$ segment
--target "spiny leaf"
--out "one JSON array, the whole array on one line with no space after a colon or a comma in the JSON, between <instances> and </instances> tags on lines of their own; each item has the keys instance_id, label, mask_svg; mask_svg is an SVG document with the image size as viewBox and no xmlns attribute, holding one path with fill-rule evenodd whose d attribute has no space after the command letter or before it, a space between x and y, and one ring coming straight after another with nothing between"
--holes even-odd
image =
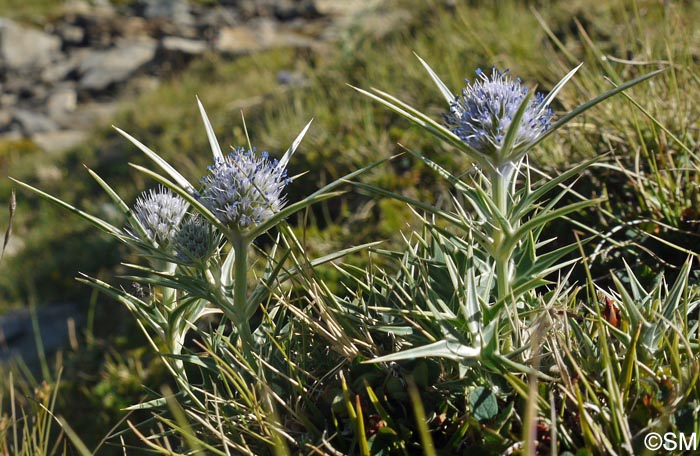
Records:
<instances>
[{"instance_id":1,"label":"spiny leaf","mask_svg":"<svg viewBox=\"0 0 700 456\"><path fill-rule=\"evenodd\" d=\"M434 343L384 356L365 361L367 363L375 363L408 360L416 358L435 357L439 357L461 362L478 360L481 354L481 348L467 346L457 341L444 339Z\"/></svg>"},{"instance_id":2,"label":"spiny leaf","mask_svg":"<svg viewBox=\"0 0 700 456\"><path fill-rule=\"evenodd\" d=\"M215 163L218 161L223 161L224 157L214 131L199 97L196 97L197 102L198 106L206 131L207 135L210 145Z\"/></svg>"}]
</instances>

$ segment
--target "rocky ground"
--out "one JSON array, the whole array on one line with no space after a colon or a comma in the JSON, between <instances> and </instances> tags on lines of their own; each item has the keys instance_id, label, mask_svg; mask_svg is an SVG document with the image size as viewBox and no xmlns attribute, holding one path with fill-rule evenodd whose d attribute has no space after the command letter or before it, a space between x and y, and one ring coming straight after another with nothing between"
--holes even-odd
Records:
<instances>
[{"instance_id":1,"label":"rocky ground","mask_svg":"<svg viewBox=\"0 0 700 456\"><path fill-rule=\"evenodd\" d=\"M342 35L341 30L379 2L374 0L222 0L206 7L203 2L183 0L85 1L67 1L58 15L49 18L41 27L0 18L0 141L29 139L48 152L59 151L81 143L94 123L107 120L113 115L121 95L139 93L157 86L161 78L179 71L198 55L213 52L233 57L279 46L312 48L324 45ZM280 83L287 83L291 75L279 74Z\"/></svg>"}]
</instances>

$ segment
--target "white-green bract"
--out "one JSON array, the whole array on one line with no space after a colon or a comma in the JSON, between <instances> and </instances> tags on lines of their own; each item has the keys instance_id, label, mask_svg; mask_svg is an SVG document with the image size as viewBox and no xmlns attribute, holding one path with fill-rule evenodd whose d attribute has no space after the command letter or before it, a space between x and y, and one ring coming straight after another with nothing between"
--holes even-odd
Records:
<instances>
[{"instance_id":1,"label":"white-green bract","mask_svg":"<svg viewBox=\"0 0 700 456\"><path fill-rule=\"evenodd\" d=\"M173 194L170 190L161 186L156 190L152 190L142 193L137 199L133 210L135 215L148 237L150 241L155 242L161 247L167 246L174 238L178 230L179 225L186 213L188 204L185 200L180 197Z\"/></svg>"},{"instance_id":2,"label":"white-green bract","mask_svg":"<svg viewBox=\"0 0 700 456\"><path fill-rule=\"evenodd\" d=\"M486 155L494 155L503 145L505 136L520 106L524 102L529 89L521 85L520 78L513 80L509 75L509 70L502 72L494 67L489 78L480 68L476 72L478 79L472 83L465 79L467 85L450 105L450 113L445 115L446 123L452 132L475 149ZM513 146L514 150L526 147L536 141L550 126L553 112L546 102L543 94L537 93L528 103L518 127Z\"/></svg>"},{"instance_id":3,"label":"white-green bract","mask_svg":"<svg viewBox=\"0 0 700 456\"><path fill-rule=\"evenodd\" d=\"M208 168L209 174L201 179L203 189L200 196L203 204L213 212L221 222L232 228L242 230L254 225L258 225L269 219L284 206L285 201L281 194L285 186L289 181L286 170L277 159L270 160L266 151L258 156L254 150L246 150L242 148L235 148L233 152L222 159L217 158L214 164Z\"/></svg>"}]
</instances>

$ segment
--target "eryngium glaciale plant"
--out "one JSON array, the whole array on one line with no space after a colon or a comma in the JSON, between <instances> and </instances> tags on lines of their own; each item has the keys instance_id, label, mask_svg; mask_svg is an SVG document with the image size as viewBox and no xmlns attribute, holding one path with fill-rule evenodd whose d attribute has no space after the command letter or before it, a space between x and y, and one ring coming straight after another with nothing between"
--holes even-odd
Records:
<instances>
[{"instance_id":1,"label":"eryngium glaciale plant","mask_svg":"<svg viewBox=\"0 0 700 456\"><path fill-rule=\"evenodd\" d=\"M199 189L161 157L126 132L116 129L162 170L164 175L133 163L133 168L158 182L160 186L142 193L131 207L95 172L87 170L122 212L127 220L125 228L118 227L24 183L17 181L19 185L74 213L133 249L147 261L148 265L127 264L135 273L121 277L135 283L137 287L151 289L150 293L132 293L133 287L114 286L95 278L83 276L78 279L122 303L133 313L153 347L164 355L162 359L190 404L205 411L202 390L192 388L186 375L184 348L186 334L195 328L200 319L211 314L223 315L209 333L199 334L205 340L211 336L220 344L232 346L243 358L240 362L253 372L259 364L254 354L262 352L258 345L266 343L261 321L251 328L251 318L275 292L275 288L299 273L298 269L282 267L274 255L261 255L268 262L258 283L249 284L249 250L254 240L274 227L280 225L280 235L273 242L272 251L283 255L280 238L289 231L284 222L288 216L313 204L341 194L333 190L345 181L339 180L288 206L283 191L292 180L288 178L286 168L310 125L306 125L281 158L272 160L266 152L258 154L253 147L235 149L224 157L202 104L197 101L212 152L213 164L199 179ZM367 246L358 246L315 260L307 260L311 266L334 260ZM370 167L349 174L348 178L358 175Z\"/></svg>"},{"instance_id":2,"label":"eryngium glaciale plant","mask_svg":"<svg viewBox=\"0 0 700 456\"><path fill-rule=\"evenodd\" d=\"M563 259L578 249L577 243L542 253L542 247L553 241L538 239L545 225L553 220L596 204L601 200L583 200L559 207L555 206L569 192L564 183L592 164L595 159L579 165L554 177L547 176L534 184L530 177L537 172L522 160L530 150L577 115L609 97L650 78L662 70L656 71L619 86L553 121L554 115L550 106L556 95L575 74L581 64L569 72L546 95L530 90L506 71L493 70L490 76L478 69L476 82L469 82L457 96L442 81L426 62L418 58L446 101L443 124L389 94L373 88L372 92L356 89L434 135L464 154L475 165L472 173L452 173L429 158L407 148L408 153L422 161L450 182L459 198L454 198L454 210L448 210L358 182L355 186L404 201L432 216L425 222L427 231L438 243L445 242L460 250L467 263L457 265L438 250L425 258L427 270L443 262L451 280L451 293L432 297L420 312L431 317L424 320L424 334L442 333L442 340L428 339L422 346L413 339L405 344L414 347L375 358L372 362L387 362L423 357L444 357L458 362L462 373L477 361L497 370L510 369L532 372L527 363L531 352L523 345L541 309L535 309L527 304L537 301L526 298L548 283L544 278L577 261ZM438 246L423 238L421 245ZM558 194L550 195L558 187L564 188ZM399 320L405 309L397 309ZM417 303L425 299L408 300Z\"/></svg>"}]
</instances>

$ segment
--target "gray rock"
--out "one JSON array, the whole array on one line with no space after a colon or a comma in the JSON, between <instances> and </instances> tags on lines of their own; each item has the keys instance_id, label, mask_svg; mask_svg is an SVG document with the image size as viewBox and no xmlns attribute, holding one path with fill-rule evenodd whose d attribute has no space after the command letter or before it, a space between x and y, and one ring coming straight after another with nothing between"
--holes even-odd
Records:
<instances>
[{"instance_id":1,"label":"gray rock","mask_svg":"<svg viewBox=\"0 0 700 456\"><path fill-rule=\"evenodd\" d=\"M11 111L7 109L4 109L0 110L0 132L7 130L10 126L14 117Z\"/></svg>"},{"instance_id":2,"label":"gray rock","mask_svg":"<svg viewBox=\"0 0 700 456\"><path fill-rule=\"evenodd\" d=\"M46 33L40 30L24 26L8 19L0 18L0 61L12 70L21 70L42 67L54 59L60 54L61 42L60 38Z\"/></svg>"},{"instance_id":3,"label":"gray rock","mask_svg":"<svg viewBox=\"0 0 700 456\"><path fill-rule=\"evenodd\" d=\"M310 39L298 34L280 29L275 20L264 18L249 21L246 25L231 27L227 27L220 30L214 44L216 50L223 53L232 54L245 54L270 48L291 46L292 47L311 47L314 42Z\"/></svg>"},{"instance_id":4,"label":"gray rock","mask_svg":"<svg viewBox=\"0 0 700 456\"><path fill-rule=\"evenodd\" d=\"M64 43L70 45L75 46L81 44L85 38L85 31L83 28L76 25L66 24L65 23L60 25L57 29L57 33L61 38Z\"/></svg>"},{"instance_id":5,"label":"gray rock","mask_svg":"<svg viewBox=\"0 0 700 456\"><path fill-rule=\"evenodd\" d=\"M78 69L82 62L88 58L91 54L90 49L80 49L72 52L64 59L46 67L42 72L41 77L44 82L55 82L67 79L71 77L72 73L76 73L77 76Z\"/></svg>"},{"instance_id":6,"label":"gray rock","mask_svg":"<svg viewBox=\"0 0 700 456\"><path fill-rule=\"evenodd\" d=\"M156 52L156 43L153 39L144 38L137 40L120 40L114 48L101 51L95 51L81 63L78 70L82 76L79 81L79 88L91 91L102 91L114 84L123 82L144 65L151 61L154 57Z\"/></svg>"},{"instance_id":7,"label":"gray rock","mask_svg":"<svg viewBox=\"0 0 700 456\"><path fill-rule=\"evenodd\" d=\"M124 30L125 26L133 19L143 19L141 18L123 17L117 16L107 13L99 13L99 9L86 14L82 14L67 18L69 22L80 27L83 31L84 36L81 45L94 49L99 48L108 48L113 45L116 36L121 36L130 37L134 36Z\"/></svg>"},{"instance_id":8,"label":"gray rock","mask_svg":"<svg viewBox=\"0 0 700 456\"><path fill-rule=\"evenodd\" d=\"M26 110L27 109L17 109L14 114L14 120L20 125L21 129L25 136L30 136L37 133L47 132L57 130L58 126L54 121L44 114L39 112Z\"/></svg>"},{"instance_id":9,"label":"gray rock","mask_svg":"<svg viewBox=\"0 0 700 456\"><path fill-rule=\"evenodd\" d=\"M194 20L191 14L189 4L187 0L146 0L146 7L144 13L144 17L148 19L164 19L178 25L189 26L193 24Z\"/></svg>"},{"instance_id":10,"label":"gray rock","mask_svg":"<svg viewBox=\"0 0 700 456\"><path fill-rule=\"evenodd\" d=\"M60 123L67 113L73 112L77 107L78 96L76 90L70 86L63 86L53 90L48 97L46 104L49 116L58 123Z\"/></svg>"},{"instance_id":11,"label":"gray rock","mask_svg":"<svg viewBox=\"0 0 700 456\"><path fill-rule=\"evenodd\" d=\"M16 93L0 93L0 106L1 106L6 109L12 107L16 105L18 100L18 97Z\"/></svg>"},{"instance_id":12,"label":"gray rock","mask_svg":"<svg viewBox=\"0 0 700 456\"><path fill-rule=\"evenodd\" d=\"M234 54L240 54L252 52L259 50L263 48L263 39L255 29L248 25L240 25L242 26L227 27L220 30L215 41L215 49L219 52Z\"/></svg>"},{"instance_id":13,"label":"gray rock","mask_svg":"<svg viewBox=\"0 0 700 456\"><path fill-rule=\"evenodd\" d=\"M370 11L380 5L383 0L345 0L341 1L335 0L315 0L314 6L321 15L336 17L350 17L364 11Z\"/></svg>"},{"instance_id":14,"label":"gray rock","mask_svg":"<svg viewBox=\"0 0 700 456\"><path fill-rule=\"evenodd\" d=\"M38 133L32 136L32 141L40 148L49 154L61 152L72 148L78 146L86 140L88 135L86 131L72 130L61 130L42 133ZM39 168L36 173L41 174Z\"/></svg>"},{"instance_id":15,"label":"gray rock","mask_svg":"<svg viewBox=\"0 0 700 456\"><path fill-rule=\"evenodd\" d=\"M274 6L274 14L276 18L283 21L287 21L299 18L316 18L320 16L320 14L315 5L314 0L278 0Z\"/></svg>"},{"instance_id":16,"label":"gray rock","mask_svg":"<svg viewBox=\"0 0 700 456\"><path fill-rule=\"evenodd\" d=\"M33 73L21 76L15 75L8 77L3 86L3 94L12 95L16 98L14 103L18 105L30 101L35 101L46 95L46 87L38 81L35 80L31 77Z\"/></svg>"},{"instance_id":17,"label":"gray rock","mask_svg":"<svg viewBox=\"0 0 700 456\"><path fill-rule=\"evenodd\" d=\"M167 36L162 39L162 46L164 50L171 52L193 55L200 54L206 51L209 47L207 42L202 40L195 40L173 36Z\"/></svg>"},{"instance_id":18,"label":"gray rock","mask_svg":"<svg viewBox=\"0 0 700 456\"><path fill-rule=\"evenodd\" d=\"M0 361L5 362L14 357L20 357L32 369L38 368L39 361L31 315L28 309L20 309L8 312L0 318ZM83 324L84 318L76 304L67 303L43 306L36 309L36 319L40 332L41 340L44 352L49 355L67 344L69 340L72 324L73 330Z\"/></svg>"},{"instance_id":19,"label":"gray rock","mask_svg":"<svg viewBox=\"0 0 700 456\"><path fill-rule=\"evenodd\" d=\"M218 29L222 27L232 26L240 24L241 21L237 10L233 8L220 6L217 6L212 8L207 8L197 20L197 23L199 27Z\"/></svg>"}]
</instances>

